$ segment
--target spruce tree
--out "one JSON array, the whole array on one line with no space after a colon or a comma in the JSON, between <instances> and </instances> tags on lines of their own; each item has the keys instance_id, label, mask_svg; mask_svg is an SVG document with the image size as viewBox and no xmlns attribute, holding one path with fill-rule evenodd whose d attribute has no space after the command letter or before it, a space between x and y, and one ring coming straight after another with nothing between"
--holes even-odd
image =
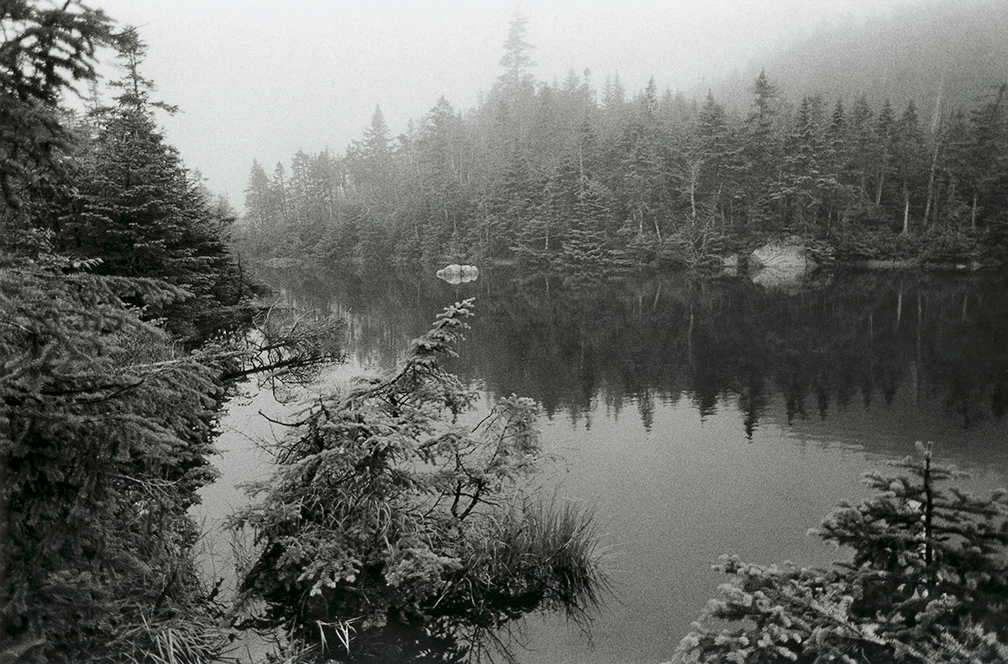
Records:
<instances>
[{"instance_id":1,"label":"spruce tree","mask_svg":"<svg viewBox=\"0 0 1008 664\"><path fill-rule=\"evenodd\" d=\"M96 51L110 40L111 22L104 12L89 7L77 0L47 6L25 0L5 0L0 6L0 27L3 37L0 47L0 155L0 190L2 197L0 212L10 223L16 209L29 197L52 196L54 181L64 175L61 156L65 155L72 141L72 135L56 111L62 94L76 90L74 86L96 79Z\"/></svg>"},{"instance_id":2,"label":"spruce tree","mask_svg":"<svg viewBox=\"0 0 1008 664\"><path fill-rule=\"evenodd\" d=\"M602 279L611 268L606 229L608 210L605 191L598 182L586 176L582 182L572 222L566 234L562 249L561 262L566 280L576 283L589 283Z\"/></svg>"},{"instance_id":3,"label":"spruce tree","mask_svg":"<svg viewBox=\"0 0 1008 664\"><path fill-rule=\"evenodd\" d=\"M823 117L821 99L805 97L801 102L785 147L782 163L781 187L776 196L786 204L789 213L788 220L798 228L808 228L816 222L823 201L824 191L824 162L827 155L826 142L823 130Z\"/></svg>"},{"instance_id":4,"label":"spruce tree","mask_svg":"<svg viewBox=\"0 0 1008 664\"><path fill-rule=\"evenodd\" d=\"M841 142L842 148L837 151L842 182L853 188L853 197L854 209L859 212L865 212L874 201L874 189L871 178L873 167L872 155L875 144L873 126L873 112L865 97L861 95L851 106L846 118L844 135Z\"/></svg>"},{"instance_id":5,"label":"spruce tree","mask_svg":"<svg viewBox=\"0 0 1008 664\"><path fill-rule=\"evenodd\" d=\"M98 260L96 273L116 276L157 278L185 290L192 297L163 307L149 302L149 316L166 318L170 329L193 346L219 332L247 322L241 277L225 243L225 234L232 219L216 215L202 185L184 167L176 149L168 144L155 125L154 108L173 110L169 105L150 99L153 86L140 72L146 47L133 28L127 28L117 39L120 61L124 63L125 75L117 84L120 93L114 106L100 110L96 120L96 134L79 147L75 213L66 216L57 236L58 249L79 257Z\"/></svg>"},{"instance_id":6,"label":"spruce tree","mask_svg":"<svg viewBox=\"0 0 1008 664\"><path fill-rule=\"evenodd\" d=\"M218 626L210 623L190 552L199 534L187 511L199 500L197 491L216 475L209 463L225 382L249 375L306 339L287 338L260 350L218 343L189 353L202 339L238 325L245 313L241 280L224 248L223 232L234 216L227 205L209 195L196 176L188 178L175 153L152 126L148 82L138 72L144 47L134 31L127 30L117 38L127 68L117 105L76 124L57 104L58 91L93 75L93 44L109 27L104 15L71 1L45 11L15 0L0 7L1 25L14 44L3 43L10 88L4 88L3 107L12 112L28 108L7 104L7 93L31 107L31 122L51 139L44 152L11 149L11 198L3 201L2 219L20 224L16 233L0 232L0 506L0 659L7 661L159 661L165 658L208 662L220 655L223 642ZM40 179L45 170L46 188L20 186L17 173Z\"/></svg>"},{"instance_id":7,"label":"spruce tree","mask_svg":"<svg viewBox=\"0 0 1008 664\"><path fill-rule=\"evenodd\" d=\"M748 193L747 214L749 223L758 226L765 226L771 223L773 215L771 197L773 183L777 180L780 167L779 110L779 90L770 81L762 69L753 86L753 102L744 126L742 153L747 170L746 188Z\"/></svg>"},{"instance_id":8,"label":"spruce tree","mask_svg":"<svg viewBox=\"0 0 1008 664\"><path fill-rule=\"evenodd\" d=\"M853 550L853 558L827 569L753 565L725 556L716 567L734 578L702 614L694 629L680 644L679 657L686 662L887 662L923 664L934 662L991 662L1008 660L1008 494L1002 490L982 499L955 488L945 489L942 484L958 475L953 469L934 463L931 444L918 444L919 459L908 457L895 465L900 474L869 473L864 480L876 493L857 507L844 503L814 531L822 539Z\"/></svg>"},{"instance_id":9,"label":"spruce tree","mask_svg":"<svg viewBox=\"0 0 1008 664\"><path fill-rule=\"evenodd\" d=\"M903 234L910 232L910 217L914 193L921 190L926 178L927 163L926 148L921 130L915 105L911 102L899 119L895 127L893 146L893 161L894 173L899 192L899 217Z\"/></svg>"},{"instance_id":10,"label":"spruce tree","mask_svg":"<svg viewBox=\"0 0 1008 664\"><path fill-rule=\"evenodd\" d=\"M857 507L843 505L826 520L816 533L825 540L854 549L854 559L842 566L858 594L851 608L853 615L872 621L883 618L894 637L907 641L922 637L922 630L957 628L961 618L967 618L1008 640L1008 560L1001 558L1008 549L1008 496L1002 491L982 500L956 488L946 489L940 485L960 475L953 468L934 463L931 444L918 443L919 459L908 457L893 465L905 473L895 476L874 472L865 476L865 484L876 491L876 496ZM942 603L940 620L929 613L936 601Z\"/></svg>"},{"instance_id":11,"label":"spruce tree","mask_svg":"<svg viewBox=\"0 0 1008 664\"><path fill-rule=\"evenodd\" d=\"M282 447L275 476L253 488L260 500L237 515L234 526L253 528L262 553L244 576L241 599L262 626L283 627L320 657L375 661L409 661L423 650L422 661L453 661L466 651L459 637L490 632L538 609L564 610L574 617L598 604L605 582L599 571L589 517L569 509L556 512L527 500L520 483L534 471L541 457L534 402L513 395L499 400L477 426L464 426L460 417L474 407L478 395L443 367L465 332L474 301L466 300L446 308L429 331L412 342L401 367L389 376L359 381L346 393L322 397Z\"/></svg>"},{"instance_id":12,"label":"spruce tree","mask_svg":"<svg viewBox=\"0 0 1008 664\"><path fill-rule=\"evenodd\" d=\"M245 192L245 217L250 226L259 231L265 231L276 222L275 211L270 208L270 180L264 169L257 160L253 160L248 182Z\"/></svg>"},{"instance_id":13,"label":"spruce tree","mask_svg":"<svg viewBox=\"0 0 1008 664\"><path fill-rule=\"evenodd\" d=\"M976 229L978 218L984 213L1004 216L1001 211L1008 200L1008 110L1008 83L1002 83L988 94L969 116L969 137L965 150L967 158L963 175L969 190L970 227Z\"/></svg>"},{"instance_id":14,"label":"spruce tree","mask_svg":"<svg viewBox=\"0 0 1008 664\"><path fill-rule=\"evenodd\" d=\"M499 81L510 94L514 94L523 87L530 85L533 76L528 71L535 64L529 53L534 47L526 40L527 36L529 18L516 11L510 22L508 36L504 45L505 53L500 62L504 72L500 77Z\"/></svg>"},{"instance_id":15,"label":"spruce tree","mask_svg":"<svg viewBox=\"0 0 1008 664\"><path fill-rule=\"evenodd\" d=\"M724 107L715 100L713 94L709 92L698 116L697 134L695 163L699 166L696 177L696 188L697 205L706 204L711 212L710 216L720 220L726 220L729 213L729 205L737 187L740 170L740 150L729 123ZM712 219L704 219L705 224Z\"/></svg>"},{"instance_id":16,"label":"spruce tree","mask_svg":"<svg viewBox=\"0 0 1008 664\"><path fill-rule=\"evenodd\" d=\"M29 661L123 661L157 651L159 643L174 628L179 647L193 646L199 657L214 657L224 645L201 610L190 550L199 535L186 510L198 501L197 490L216 475L208 461L215 433L216 409L223 395L218 371L179 349L163 330L143 321L127 302L140 299L153 305L186 297L182 290L151 280L101 277L81 272L82 263L50 256L33 261L0 257L0 355L5 359L0 374L0 501L6 511L0 525L0 580L0 654ZM184 626L176 619L181 610L189 619Z\"/></svg>"},{"instance_id":17,"label":"spruce tree","mask_svg":"<svg viewBox=\"0 0 1008 664\"><path fill-rule=\"evenodd\" d=\"M873 159L872 169L873 179L875 183L874 200L876 206L881 206L886 188L890 184L893 168L893 157L896 123L890 100L886 99L876 119L874 137L874 147L871 152Z\"/></svg>"}]
</instances>

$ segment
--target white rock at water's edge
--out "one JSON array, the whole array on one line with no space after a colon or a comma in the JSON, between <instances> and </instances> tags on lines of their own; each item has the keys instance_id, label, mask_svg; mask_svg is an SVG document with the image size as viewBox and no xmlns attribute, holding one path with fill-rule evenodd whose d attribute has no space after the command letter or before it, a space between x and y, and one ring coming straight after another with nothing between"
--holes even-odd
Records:
<instances>
[{"instance_id":1,"label":"white rock at water's edge","mask_svg":"<svg viewBox=\"0 0 1008 664\"><path fill-rule=\"evenodd\" d=\"M779 243L768 243L750 254L748 262L753 282L768 289L788 289L798 284L806 276L817 268L817 264L809 257L807 248L801 244Z\"/></svg>"},{"instance_id":2,"label":"white rock at water's edge","mask_svg":"<svg viewBox=\"0 0 1008 664\"><path fill-rule=\"evenodd\" d=\"M477 279L479 275L479 271L477 267L472 265L467 265L451 264L437 271L436 276L451 284L465 283L473 281Z\"/></svg>"},{"instance_id":3,"label":"white rock at water's edge","mask_svg":"<svg viewBox=\"0 0 1008 664\"><path fill-rule=\"evenodd\" d=\"M817 265L808 255L808 249L802 244L785 244L769 243L753 251L749 258L749 264L751 268L772 269L790 273L806 274L815 270Z\"/></svg>"}]
</instances>

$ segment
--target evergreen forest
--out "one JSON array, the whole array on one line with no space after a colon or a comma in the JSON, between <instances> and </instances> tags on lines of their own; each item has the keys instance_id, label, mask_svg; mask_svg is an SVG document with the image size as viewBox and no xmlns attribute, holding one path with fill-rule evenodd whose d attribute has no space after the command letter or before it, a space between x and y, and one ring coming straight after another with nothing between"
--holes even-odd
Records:
<instances>
[{"instance_id":1,"label":"evergreen forest","mask_svg":"<svg viewBox=\"0 0 1008 664\"><path fill-rule=\"evenodd\" d=\"M273 474L250 487L251 504L230 516L231 532L251 534L232 597L200 572L194 551L202 533L190 510L217 475L213 461L227 405L243 385L308 384L343 357L347 320L284 306L257 275L303 260L358 274L466 262L562 276L567 284L630 271L720 267L724 258L777 236L799 237L825 259L998 264L1008 246L1008 85L994 80L967 106L870 103L867 97L790 99L761 71L744 112L649 86L629 96L615 76L597 92L588 71L554 84L534 80L527 18L514 15L495 85L475 109L460 113L445 99L395 138L376 108L370 128L341 155L296 153L290 167L253 164L242 216L206 188L163 134L159 119L177 111L145 74L146 45L140 33L83 0L0 0L0 662L98 662L166 664L228 661L251 629L277 636L277 661L462 662L512 654L499 635L529 614L552 610L585 627L612 594L592 510L543 498L532 482L545 459L538 427L541 414L578 406L583 395L551 395L510 375L506 356L493 395L460 377L467 361L458 350L483 303L465 298L441 310L416 339L399 344L394 368L315 397L273 447ZM749 565L726 556L718 567L731 577L672 656L694 662L1008 662L1008 499L1003 491L980 499L943 484L955 477L924 444L893 475L869 474L870 499L836 508L816 532L854 557L827 570ZM820 302L725 288L708 300L753 325L722 330L704 310L650 322L676 334L666 350L608 347L621 330L587 325L601 304L572 297L553 324L581 328L582 349L539 348L548 361L571 368L563 353L623 356L595 372L630 393L645 366L668 385L697 384L701 401L738 386L747 402L747 436L767 412L756 387L781 364L800 364L820 346L833 343L857 362L864 335L842 324L874 317L873 304L855 298L826 313ZM969 419L1001 418L1005 409L1004 359L966 347L967 364L918 347L925 325L967 334L966 324L940 325L969 295L918 289L915 356L925 377L983 393L983 400L950 404ZM899 382L883 359L864 368L809 363L788 397L788 418L803 414L806 401L839 408L856 390L857 368L872 376L861 395L890 394ZM748 366L716 367L724 340L749 339L765 318L816 314L832 329L802 329ZM475 341L503 348L551 330L530 317L555 305L536 290L517 329L474 330ZM899 290L890 330L878 336L898 360L911 356ZM624 298L611 323L642 312L643 291ZM1001 312L999 300L977 296L986 324ZM119 73L109 81L98 75L110 63Z\"/></svg>"},{"instance_id":2,"label":"evergreen forest","mask_svg":"<svg viewBox=\"0 0 1008 664\"><path fill-rule=\"evenodd\" d=\"M8 662L117 661L210 661L228 642L209 588L197 573L191 551L201 532L187 510L198 501L198 490L217 476L211 462L221 409L238 379L266 371L294 375L331 355L322 347L324 324L313 327L318 333L289 336L285 322L264 320L252 298L262 288L250 279L228 243L235 212L205 189L160 132L156 114L175 110L154 98L154 83L143 76L145 45L135 28L117 26L108 15L81 2L52 3L15 0L0 3L0 290L0 660ZM104 103L98 72L104 57L116 60L121 72ZM253 340L245 334L255 327L262 333Z\"/></svg>"},{"instance_id":3,"label":"evergreen forest","mask_svg":"<svg viewBox=\"0 0 1008 664\"><path fill-rule=\"evenodd\" d=\"M154 82L143 75L147 46L134 27L117 25L106 13L76 0L61 4L15 0L0 4L0 191L0 633L0 662L213 662L232 655L240 631L259 627L288 635L289 657L322 662L333 654L325 643L357 622L355 646L402 632L404 654L435 646L460 658L484 634L539 609L565 611L579 618L599 603L606 579L598 567L590 514L519 498L518 488L540 460L533 400L504 398L474 430L459 422L479 394L441 366L467 326L473 302L462 302L439 316L428 333L411 343L409 361L389 379L365 384L347 398L327 394L287 446L276 450L277 476L256 490L262 501L234 519L252 529L259 562L243 571L239 597L228 597L197 568L194 551L202 534L190 511L217 473L212 464L223 408L244 380L305 384L341 356L342 320L296 313L257 298L267 290L248 273L229 240L236 216L227 203L209 193L161 133L157 117L178 109L156 98ZM108 103L97 71L110 56L122 74L110 82Z\"/></svg>"},{"instance_id":4,"label":"evergreen forest","mask_svg":"<svg viewBox=\"0 0 1008 664\"><path fill-rule=\"evenodd\" d=\"M394 137L378 107L363 135L341 154L297 152L288 166L278 163L271 171L253 162L246 191L242 243L250 255L276 259L298 258L359 273L381 266L430 267L448 263L515 264L528 272L586 276L638 270L721 266L721 259L774 238L797 236L813 247L817 260L849 262L887 260L937 264L989 264L1002 262L1008 236L1008 118L1005 80L986 80L971 100L948 93L942 72L932 72L937 94L924 99L870 101L865 93L845 97L781 89L765 70L748 83L748 100L738 108L721 104L712 92L690 98L681 92L657 89L653 78L644 90L628 94L617 76L607 77L600 89L587 70L550 83L535 80L532 71L534 46L527 41L528 19L516 13L503 49L500 75L475 108L460 112L445 98Z\"/></svg>"}]
</instances>

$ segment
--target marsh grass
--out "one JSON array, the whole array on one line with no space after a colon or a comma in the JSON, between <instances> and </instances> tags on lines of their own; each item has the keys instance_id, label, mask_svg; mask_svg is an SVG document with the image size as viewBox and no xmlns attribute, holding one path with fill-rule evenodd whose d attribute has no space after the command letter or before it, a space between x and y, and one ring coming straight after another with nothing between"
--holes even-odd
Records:
<instances>
[{"instance_id":1,"label":"marsh grass","mask_svg":"<svg viewBox=\"0 0 1008 664\"><path fill-rule=\"evenodd\" d=\"M548 501L525 501L496 519L488 518L465 561L463 572L473 610L480 622L498 625L537 610L561 611L570 619L584 627L612 592L609 579L604 571L594 513L571 504Z\"/></svg>"},{"instance_id":2,"label":"marsh grass","mask_svg":"<svg viewBox=\"0 0 1008 664\"><path fill-rule=\"evenodd\" d=\"M132 625L121 632L115 644L120 654L114 660L136 664L208 664L220 661L229 644L229 640L225 632L216 621L205 615L195 615L191 612L160 620L144 618L140 623Z\"/></svg>"}]
</instances>

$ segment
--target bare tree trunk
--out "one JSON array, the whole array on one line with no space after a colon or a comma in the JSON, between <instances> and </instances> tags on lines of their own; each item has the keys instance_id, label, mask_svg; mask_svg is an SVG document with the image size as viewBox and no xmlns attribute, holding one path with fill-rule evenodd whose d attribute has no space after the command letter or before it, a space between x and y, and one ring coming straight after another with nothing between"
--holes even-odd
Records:
<instances>
[{"instance_id":1,"label":"bare tree trunk","mask_svg":"<svg viewBox=\"0 0 1008 664\"><path fill-rule=\"evenodd\" d=\"M932 207L934 192L934 182L935 178L937 161L939 153L940 139L936 135L935 140L935 145L931 163L927 193L927 197L924 214L923 223L923 227L927 228Z\"/></svg>"},{"instance_id":2,"label":"bare tree trunk","mask_svg":"<svg viewBox=\"0 0 1008 664\"><path fill-rule=\"evenodd\" d=\"M978 196L977 192L974 192L972 200L971 215L971 229L974 230L976 229L976 216L977 208Z\"/></svg>"},{"instance_id":3,"label":"bare tree trunk","mask_svg":"<svg viewBox=\"0 0 1008 664\"><path fill-rule=\"evenodd\" d=\"M700 162L698 161L691 165L690 182L690 189L691 219L694 223L696 220L696 196L695 198L696 187L698 179L700 166Z\"/></svg>"}]
</instances>

